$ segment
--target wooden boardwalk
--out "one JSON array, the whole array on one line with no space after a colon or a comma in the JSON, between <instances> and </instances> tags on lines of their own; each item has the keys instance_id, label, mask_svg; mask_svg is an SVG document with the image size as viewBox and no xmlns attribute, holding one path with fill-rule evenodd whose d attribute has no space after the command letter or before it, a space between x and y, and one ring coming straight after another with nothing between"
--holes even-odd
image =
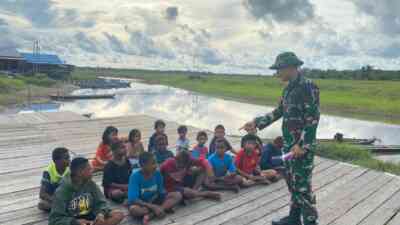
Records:
<instances>
[{"instance_id":1,"label":"wooden boardwalk","mask_svg":"<svg viewBox=\"0 0 400 225\"><path fill-rule=\"evenodd\" d=\"M118 127L121 135L127 135L130 129L137 128L141 130L145 145L152 132L154 118L143 115L91 120L76 114L67 112L59 113L38 113L4 116L0 116L0 224L4 225L33 224L47 224L47 215L36 208L42 170L48 165L52 149L59 146L65 146L76 154L92 158L105 126L112 125ZM400 181L399 177L370 170L335 161L320 158L316 158L316 165L313 183L318 199L318 207L320 214L320 225L400 225ZM244 189L238 194L224 192L222 202L204 201L196 201L185 207L178 208L175 213L162 220L154 221L150 224L203 225L221 224L232 225L246 224L257 225L270 224L271 220L284 215L288 213L288 207L289 195L284 182L280 181L271 185ZM178 124L171 122L167 122L167 132L171 146L177 138L176 129ZM190 126L189 138L193 140L198 129ZM234 146L238 146L239 138L228 138ZM123 224L138 224L127 216ZM100 184L101 177L97 176L93 178Z\"/></svg>"}]
</instances>

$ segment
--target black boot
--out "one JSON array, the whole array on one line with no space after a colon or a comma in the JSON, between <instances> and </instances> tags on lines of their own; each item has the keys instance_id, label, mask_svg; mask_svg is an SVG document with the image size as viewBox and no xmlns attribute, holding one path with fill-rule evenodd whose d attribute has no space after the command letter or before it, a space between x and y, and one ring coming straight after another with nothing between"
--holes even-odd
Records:
<instances>
[{"instance_id":1,"label":"black boot","mask_svg":"<svg viewBox=\"0 0 400 225\"><path fill-rule=\"evenodd\" d=\"M289 216L287 216L281 219L276 221L272 221L272 225L302 225L301 220L301 213L300 208L296 207L291 207L290 210Z\"/></svg>"}]
</instances>

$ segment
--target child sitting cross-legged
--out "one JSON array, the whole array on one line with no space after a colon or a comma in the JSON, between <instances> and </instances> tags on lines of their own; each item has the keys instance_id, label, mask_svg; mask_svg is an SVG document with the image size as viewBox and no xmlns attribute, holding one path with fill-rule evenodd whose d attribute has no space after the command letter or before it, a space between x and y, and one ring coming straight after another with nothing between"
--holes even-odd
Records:
<instances>
[{"instance_id":1,"label":"child sitting cross-legged","mask_svg":"<svg viewBox=\"0 0 400 225\"><path fill-rule=\"evenodd\" d=\"M201 191L200 189L203 185L207 187L208 185L208 177L210 177L212 173L212 170L206 159L195 159L191 156L189 151L179 151L175 158L170 158L163 163L160 167L160 170L164 178L165 185L167 192L173 192L178 191L182 194L184 199L190 199L200 197L216 200L220 200L221 196L220 193L209 191Z\"/></svg>"},{"instance_id":2,"label":"child sitting cross-legged","mask_svg":"<svg viewBox=\"0 0 400 225\"><path fill-rule=\"evenodd\" d=\"M187 139L187 134L188 130L187 126L183 125L180 125L177 130L179 137L176 143L176 147L177 151L184 150L189 150L190 146L190 142L188 138Z\"/></svg>"},{"instance_id":3,"label":"child sitting cross-legged","mask_svg":"<svg viewBox=\"0 0 400 225\"><path fill-rule=\"evenodd\" d=\"M103 179L102 184L104 189L104 193L106 197L118 203L122 203L126 199L128 191L128 185L129 177L131 173L131 166L126 156L126 147L121 141L111 144L111 149L113 156L112 160L108 161L104 168Z\"/></svg>"},{"instance_id":4,"label":"child sitting cross-legged","mask_svg":"<svg viewBox=\"0 0 400 225\"><path fill-rule=\"evenodd\" d=\"M206 159L208 155L208 149L206 145L205 145L208 139L208 136L206 132L204 131L199 131L196 138L198 143L199 144L195 145L191 151L191 156L196 159L203 158L201 159Z\"/></svg>"},{"instance_id":5,"label":"child sitting cross-legged","mask_svg":"<svg viewBox=\"0 0 400 225\"><path fill-rule=\"evenodd\" d=\"M40 195L39 193L40 200L38 206L38 208L44 211L50 212L51 207L53 199L53 196L63 177L69 174L69 169L70 159L69 150L65 148L60 147L53 150L52 155L52 160L44 172L42 178L41 182Z\"/></svg>"},{"instance_id":6,"label":"child sitting cross-legged","mask_svg":"<svg viewBox=\"0 0 400 225\"><path fill-rule=\"evenodd\" d=\"M126 144L127 150L127 156L132 168L139 168L139 165L138 160L139 156L144 150L143 144L141 140L141 133L140 131L136 129L132 129L129 134L128 139L128 143Z\"/></svg>"},{"instance_id":7,"label":"child sitting cross-legged","mask_svg":"<svg viewBox=\"0 0 400 225\"><path fill-rule=\"evenodd\" d=\"M250 186L256 184L270 184L272 180L275 180L278 175L275 170L267 170L261 171L259 168L259 161L260 157L257 151L257 139L255 135L249 134L242 138L245 140L243 144L242 148L239 152L236 157L235 164L237 168L238 173L244 178L244 182L245 186Z\"/></svg>"},{"instance_id":8,"label":"child sitting cross-legged","mask_svg":"<svg viewBox=\"0 0 400 225\"><path fill-rule=\"evenodd\" d=\"M231 155L226 152L227 148L225 142L219 140L216 144L216 152L211 155L208 160L213 169L214 177L210 178L212 184L210 188L214 188L214 190L232 190L235 192L239 192L240 188L244 183L242 177L236 174L236 168L234 164L234 161Z\"/></svg>"},{"instance_id":9,"label":"child sitting cross-legged","mask_svg":"<svg viewBox=\"0 0 400 225\"><path fill-rule=\"evenodd\" d=\"M153 151L154 155L155 155L157 164L160 165L169 158L174 157L174 156L173 152L168 149L168 140L166 135L164 134L160 134L155 137L155 147Z\"/></svg>"},{"instance_id":10,"label":"child sitting cross-legged","mask_svg":"<svg viewBox=\"0 0 400 225\"><path fill-rule=\"evenodd\" d=\"M129 211L132 216L142 218L143 224L148 224L149 220L155 217L160 218L164 217L166 212L171 212L173 207L181 201L182 195L178 192L166 192L164 186L162 174L157 169L157 164L153 154L148 152L143 152L139 157L139 163L142 168L133 172L129 180L128 193L128 199Z\"/></svg>"}]
</instances>

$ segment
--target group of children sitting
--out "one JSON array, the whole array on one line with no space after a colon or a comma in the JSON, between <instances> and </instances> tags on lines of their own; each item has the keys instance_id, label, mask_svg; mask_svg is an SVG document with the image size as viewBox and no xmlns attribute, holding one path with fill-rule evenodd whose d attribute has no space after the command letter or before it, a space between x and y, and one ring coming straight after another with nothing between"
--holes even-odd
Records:
<instances>
[{"instance_id":1,"label":"group of children sitting","mask_svg":"<svg viewBox=\"0 0 400 225\"><path fill-rule=\"evenodd\" d=\"M276 138L273 143L263 146L261 139L256 136L256 130L247 130L248 134L242 138L240 151L235 151L225 136L225 128L221 124L215 127L213 138L207 148L208 135L203 130L197 133L197 144L191 147L187 135L188 130L186 126L179 126L178 131L179 137L177 141L175 153L168 148L168 137L164 132L166 124L161 120L157 120L154 126L155 132L150 138L147 152L142 144L140 131L135 129L130 132L128 138L119 138L117 128L111 126L106 128L103 134L102 140L96 152L96 157L91 161L82 157L76 157L71 162L68 148L55 148L52 154L52 161L43 174L41 184L39 208L45 211L50 211L49 225L115 225L120 223L125 216L119 210L112 210L105 199L108 198L116 203L128 205L130 215L141 219L143 224L147 224L151 219L164 217L166 213L173 213L173 207L189 199L198 198L205 198L215 200L221 200L221 194L215 191L222 190L230 190L236 193L241 189L259 184L269 184L279 179L280 175L279 171L282 166L282 159L280 150L282 146L282 138ZM92 179L92 171L103 171L103 193Z\"/></svg>"}]
</instances>

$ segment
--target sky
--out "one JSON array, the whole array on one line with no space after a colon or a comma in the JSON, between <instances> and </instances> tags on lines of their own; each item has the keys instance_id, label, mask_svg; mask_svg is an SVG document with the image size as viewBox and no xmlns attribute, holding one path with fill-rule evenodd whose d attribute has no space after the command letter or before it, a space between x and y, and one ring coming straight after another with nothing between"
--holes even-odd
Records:
<instances>
[{"instance_id":1,"label":"sky","mask_svg":"<svg viewBox=\"0 0 400 225\"><path fill-rule=\"evenodd\" d=\"M0 49L13 47L23 51L32 51L34 39L40 41L41 52L59 54L67 63L83 66L90 66L171 70L191 70L230 73L272 74L268 68L273 62L277 54L286 51L294 51L305 63L304 67L324 69L358 69L365 65L371 65L377 68L393 70L400 70L400 0L209 0L56 0L0 0Z\"/></svg>"}]
</instances>

